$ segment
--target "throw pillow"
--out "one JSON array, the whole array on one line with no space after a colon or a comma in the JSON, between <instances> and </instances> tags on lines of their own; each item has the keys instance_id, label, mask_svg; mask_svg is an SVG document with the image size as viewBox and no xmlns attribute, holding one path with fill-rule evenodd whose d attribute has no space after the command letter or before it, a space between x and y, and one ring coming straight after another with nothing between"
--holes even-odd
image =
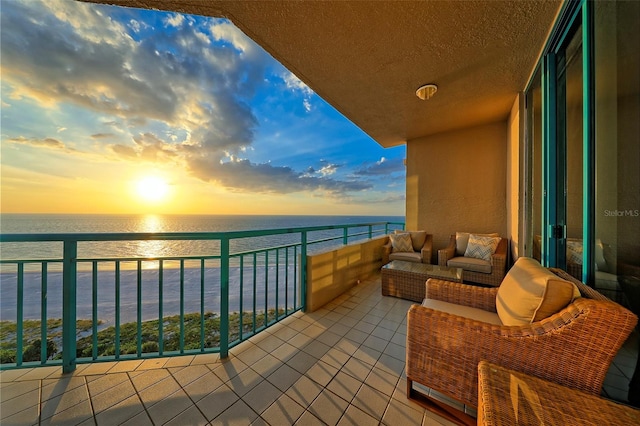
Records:
<instances>
[{"instance_id":1,"label":"throw pillow","mask_svg":"<svg viewBox=\"0 0 640 426\"><path fill-rule=\"evenodd\" d=\"M581 241L567 241L566 245L567 247L567 262L579 265L583 265L583 246Z\"/></svg>"},{"instance_id":2,"label":"throw pillow","mask_svg":"<svg viewBox=\"0 0 640 426\"><path fill-rule=\"evenodd\" d=\"M465 257L470 257L480 259L491 262L491 257L494 253L500 241L500 237L481 236L473 234L470 234L467 248L464 254Z\"/></svg>"},{"instance_id":3,"label":"throw pillow","mask_svg":"<svg viewBox=\"0 0 640 426\"><path fill-rule=\"evenodd\" d=\"M409 231L395 230L395 234L405 233L409 233L412 241L414 251L420 251L425 243L427 234L426 231Z\"/></svg>"},{"instance_id":4,"label":"throw pillow","mask_svg":"<svg viewBox=\"0 0 640 426\"><path fill-rule=\"evenodd\" d=\"M413 247L410 234L408 233L399 233L397 234L391 234L389 235L392 245L392 252L413 252Z\"/></svg>"},{"instance_id":5,"label":"throw pillow","mask_svg":"<svg viewBox=\"0 0 640 426\"><path fill-rule=\"evenodd\" d=\"M531 258L520 257L506 275L498 290L496 298L496 310L503 324L509 326L530 324L548 317L556 313L571 303L579 292L574 284L559 277L540 265L537 261Z\"/></svg>"},{"instance_id":6,"label":"throw pillow","mask_svg":"<svg viewBox=\"0 0 640 426\"><path fill-rule=\"evenodd\" d=\"M456 232L455 239L456 237L456 256L464 256L468 245L470 234L469 232ZM482 236L499 237L499 233L480 234L476 233L475 235Z\"/></svg>"}]
</instances>

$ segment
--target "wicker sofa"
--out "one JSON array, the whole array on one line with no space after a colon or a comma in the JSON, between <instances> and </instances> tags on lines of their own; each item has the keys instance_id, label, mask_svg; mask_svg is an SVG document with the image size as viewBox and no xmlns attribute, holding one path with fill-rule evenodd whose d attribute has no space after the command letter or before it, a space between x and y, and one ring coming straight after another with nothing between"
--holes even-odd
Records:
<instances>
[{"instance_id":1,"label":"wicker sofa","mask_svg":"<svg viewBox=\"0 0 640 426\"><path fill-rule=\"evenodd\" d=\"M438 266L461 267L464 271L464 281L477 283L495 286L499 286L506 272L507 255L508 247L508 239L501 238L494 252L491 256L491 262L473 258L465 257L465 250L469 237L469 233L458 233L451 235L449 244L446 248L438 250ZM478 234L481 235L496 236L499 234ZM466 239L460 237L466 235ZM460 239L464 240L461 245Z\"/></svg>"},{"instance_id":2,"label":"wicker sofa","mask_svg":"<svg viewBox=\"0 0 640 426\"><path fill-rule=\"evenodd\" d=\"M558 277L575 284L581 295L559 311L544 319L521 325L505 325L495 324L413 304L408 313L406 358L407 396L441 415L465 416L415 390L413 382L419 383L471 407L478 407L478 362L484 360L566 386L599 395L607 371L614 357L636 324L636 315L560 270L542 268ZM497 298L499 287L487 288L432 279L427 280L425 305L429 299L447 302L465 308L477 308L489 315L495 315L501 302ZM517 262L509 273L518 266Z\"/></svg>"}]
</instances>

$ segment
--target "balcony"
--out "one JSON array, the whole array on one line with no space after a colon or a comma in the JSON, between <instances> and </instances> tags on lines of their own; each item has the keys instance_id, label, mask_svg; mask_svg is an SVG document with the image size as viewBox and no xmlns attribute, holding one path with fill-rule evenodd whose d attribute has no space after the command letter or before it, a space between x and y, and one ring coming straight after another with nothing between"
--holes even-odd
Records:
<instances>
[{"instance_id":1,"label":"balcony","mask_svg":"<svg viewBox=\"0 0 640 426\"><path fill-rule=\"evenodd\" d=\"M232 348L227 359L221 359L218 353L162 358L81 364L72 374L62 374L60 366L9 370L1 372L2 390L2 424L79 424L94 419L97 424L262 424L379 424L451 424L406 400L406 382L403 376L406 332L406 314L411 301L381 296L379 275L375 275L313 313L299 312Z\"/></svg>"},{"instance_id":2,"label":"balcony","mask_svg":"<svg viewBox=\"0 0 640 426\"><path fill-rule=\"evenodd\" d=\"M63 374L60 367L47 367L7 370L0 373L2 400L2 424L127 424L135 425L152 424L270 424L274 425L297 424L416 424L447 425L451 423L407 400L404 367L407 310L412 302L380 295L380 276L375 275L313 313L299 312L230 349L228 358L222 360L218 354L209 354L82 364L71 374ZM635 363L633 356L637 339L635 334L621 350L606 379L603 394L615 397L627 391L616 387L632 374Z\"/></svg>"}]
</instances>

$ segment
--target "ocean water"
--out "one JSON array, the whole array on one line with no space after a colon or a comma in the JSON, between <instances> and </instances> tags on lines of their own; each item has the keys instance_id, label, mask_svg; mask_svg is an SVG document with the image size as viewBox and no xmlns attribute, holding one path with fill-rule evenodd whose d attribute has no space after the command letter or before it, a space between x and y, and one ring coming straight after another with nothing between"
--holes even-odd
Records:
<instances>
[{"instance_id":1,"label":"ocean water","mask_svg":"<svg viewBox=\"0 0 640 426\"><path fill-rule=\"evenodd\" d=\"M143 321L157 318L162 310L163 316L200 311L201 303L208 312L220 312L220 269L218 260L207 260L203 266L198 261L185 261L182 270L178 261L165 261L161 272L158 261L142 261L139 280L136 261L121 263L119 274L115 270L115 262L99 262L94 275L91 262L79 262L77 278L77 318L91 319L94 306L103 328L114 324L119 305L120 323L135 321L139 314ZM404 217L394 216L257 216L171 215L75 215L1 214L0 219L0 234L39 233L212 232L274 229L383 222L404 222ZM271 254L268 263L261 254L254 259L249 255L240 270L238 259L231 261L229 306L231 311L271 309L277 307L292 307L299 294L298 272L292 261L286 266L287 255L292 259L300 253L281 250L278 265L274 260L275 254ZM15 264L2 265L0 272L0 320L15 321L18 314L18 299L22 298L22 318L27 319L40 319L45 308L47 318L62 318L62 275L59 264L49 264L44 287L40 263L26 265L21 292L18 283ZM82 242L78 244L78 259L139 258L219 255L219 244L214 241L170 241ZM63 244L55 242L39 243L0 243L0 259L60 259ZM235 240L231 242L231 253L296 243L300 240L299 234ZM309 234L309 241L341 236L343 231L339 229L313 232ZM310 252L326 250L342 243L341 239L310 246ZM351 229L349 233L368 230L364 227ZM363 236L349 241L367 238Z\"/></svg>"},{"instance_id":2,"label":"ocean water","mask_svg":"<svg viewBox=\"0 0 640 426\"><path fill-rule=\"evenodd\" d=\"M404 222L403 216L285 216L255 215L69 215L47 214L0 214L0 234L27 233L130 233L201 232L213 232L278 229L300 227L339 225L389 221L390 222ZM118 242L79 242L78 247L78 258L135 257L153 257L199 255L212 255L219 254L219 245L213 241L122 241ZM54 242L40 243L0 243L0 259L36 259L59 258L62 251L62 243ZM278 245L294 243L300 240L298 235L279 235L277 236L235 240L231 242L231 251L235 252ZM309 240L323 239L342 235L342 230L326 230L309 233ZM311 250L322 250L331 244L311 246ZM349 232L365 231L367 228L358 228Z\"/></svg>"}]
</instances>

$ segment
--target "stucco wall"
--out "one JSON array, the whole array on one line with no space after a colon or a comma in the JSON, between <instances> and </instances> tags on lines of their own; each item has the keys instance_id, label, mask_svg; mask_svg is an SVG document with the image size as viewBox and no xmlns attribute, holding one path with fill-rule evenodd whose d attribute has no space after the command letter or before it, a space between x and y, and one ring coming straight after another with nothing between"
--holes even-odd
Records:
<instances>
[{"instance_id":1,"label":"stucco wall","mask_svg":"<svg viewBox=\"0 0 640 426\"><path fill-rule=\"evenodd\" d=\"M307 279L306 312L313 312L351 288L357 284L359 280L363 280L382 268L382 246L389 240L386 235L360 243L356 243L341 247L333 251L307 256Z\"/></svg>"},{"instance_id":2,"label":"stucco wall","mask_svg":"<svg viewBox=\"0 0 640 426\"><path fill-rule=\"evenodd\" d=\"M507 234L506 181L507 167L507 121L494 123L407 141L406 216L406 229L423 229L434 235L434 262L438 249L446 246L450 235L458 231L486 233L497 232L504 236Z\"/></svg>"}]
</instances>

